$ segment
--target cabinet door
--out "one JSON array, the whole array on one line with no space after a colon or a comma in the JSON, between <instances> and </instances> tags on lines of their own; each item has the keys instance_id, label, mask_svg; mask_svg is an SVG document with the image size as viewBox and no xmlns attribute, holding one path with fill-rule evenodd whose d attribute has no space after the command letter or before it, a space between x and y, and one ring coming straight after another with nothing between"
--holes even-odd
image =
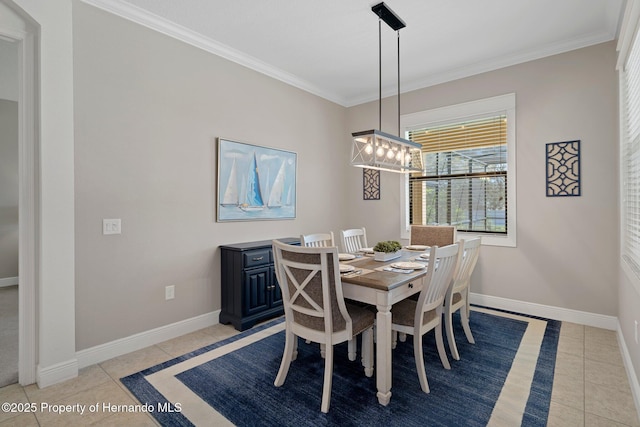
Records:
<instances>
[{"instance_id":1,"label":"cabinet door","mask_svg":"<svg viewBox=\"0 0 640 427\"><path fill-rule=\"evenodd\" d=\"M275 273L275 268L271 266L271 278L272 282L271 289L271 307L278 307L283 305L282 294L281 289L277 280Z\"/></svg>"},{"instance_id":2,"label":"cabinet door","mask_svg":"<svg viewBox=\"0 0 640 427\"><path fill-rule=\"evenodd\" d=\"M251 269L244 271L244 277L243 284L244 288L243 297L243 313L245 316L260 313L270 307L270 296L271 292L270 288L272 281L273 268L269 266Z\"/></svg>"}]
</instances>

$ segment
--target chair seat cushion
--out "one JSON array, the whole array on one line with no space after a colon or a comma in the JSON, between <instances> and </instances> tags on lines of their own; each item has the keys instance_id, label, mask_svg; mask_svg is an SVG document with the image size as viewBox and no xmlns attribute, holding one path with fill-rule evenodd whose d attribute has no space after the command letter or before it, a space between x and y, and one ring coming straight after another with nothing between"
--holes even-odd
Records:
<instances>
[{"instance_id":1,"label":"chair seat cushion","mask_svg":"<svg viewBox=\"0 0 640 427\"><path fill-rule=\"evenodd\" d=\"M392 314L392 323L405 326L414 326L414 321L417 301L406 299L393 305L391 312ZM435 319L437 315L435 309L423 314L423 325Z\"/></svg>"},{"instance_id":2,"label":"chair seat cushion","mask_svg":"<svg viewBox=\"0 0 640 427\"><path fill-rule=\"evenodd\" d=\"M462 295L459 293L454 293L452 296L452 305L454 305L456 304L462 300Z\"/></svg>"},{"instance_id":3,"label":"chair seat cushion","mask_svg":"<svg viewBox=\"0 0 640 427\"><path fill-rule=\"evenodd\" d=\"M352 333L354 336L359 334L363 331L373 326L375 318L375 313L365 307L362 307L354 304L346 303L347 310L352 320L352 325L353 329Z\"/></svg>"}]
</instances>

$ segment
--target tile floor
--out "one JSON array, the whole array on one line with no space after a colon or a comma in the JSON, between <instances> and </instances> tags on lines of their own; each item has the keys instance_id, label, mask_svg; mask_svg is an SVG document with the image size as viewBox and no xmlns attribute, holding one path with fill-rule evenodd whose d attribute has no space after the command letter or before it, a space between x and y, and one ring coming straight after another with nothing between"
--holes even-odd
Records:
<instances>
[{"instance_id":1,"label":"tile floor","mask_svg":"<svg viewBox=\"0 0 640 427\"><path fill-rule=\"evenodd\" d=\"M549 417L548 426L602 426L613 427L617 426L640 427L637 413L618 346L615 332L564 322L561 331ZM40 408L41 403L56 404L78 404L89 405L106 402L116 405L136 404L136 400L119 381L120 378L238 333L231 326L217 325L82 369L78 377L60 384L41 389L34 385L23 387L14 384L0 389L0 402L7 402L25 404L34 403ZM113 412L101 408L97 411L81 415L74 413L60 415L52 412L43 412L20 414L0 412L0 427L37 426L123 426L153 426L158 425L151 416L143 413L130 414Z\"/></svg>"}]
</instances>

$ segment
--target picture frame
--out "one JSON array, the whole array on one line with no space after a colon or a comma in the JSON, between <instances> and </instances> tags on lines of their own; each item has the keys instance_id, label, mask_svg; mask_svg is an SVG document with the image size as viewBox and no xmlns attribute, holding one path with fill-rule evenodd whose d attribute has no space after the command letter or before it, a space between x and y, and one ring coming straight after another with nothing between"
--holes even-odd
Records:
<instances>
[{"instance_id":1,"label":"picture frame","mask_svg":"<svg viewBox=\"0 0 640 427\"><path fill-rule=\"evenodd\" d=\"M297 162L297 153L289 151L235 141L219 137L218 141L217 160L217 190L216 201L218 222L236 221L287 220L296 218Z\"/></svg>"}]
</instances>

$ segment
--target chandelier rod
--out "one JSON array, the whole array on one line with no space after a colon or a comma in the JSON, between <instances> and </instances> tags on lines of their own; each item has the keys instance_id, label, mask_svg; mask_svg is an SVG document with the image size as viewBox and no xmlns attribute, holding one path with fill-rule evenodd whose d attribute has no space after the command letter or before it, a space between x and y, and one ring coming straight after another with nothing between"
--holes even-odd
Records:
<instances>
[{"instance_id":1,"label":"chandelier rod","mask_svg":"<svg viewBox=\"0 0 640 427\"><path fill-rule=\"evenodd\" d=\"M382 124L381 120L382 110L382 106L381 102L382 96L382 68L381 63L382 59L381 36L381 27L382 19L383 18L379 17L378 25L379 29L379 107L379 125L378 129L382 131Z\"/></svg>"},{"instance_id":2,"label":"chandelier rod","mask_svg":"<svg viewBox=\"0 0 640 427\"><path fill-rule=\"evenodd\" d=\"M400 106L400 32L401 31L397 30L397 103L398 115L397 113L398 121L398 137L401 137L400 122L400 111L401 113Z\"/></svg>"}]
</instances>

